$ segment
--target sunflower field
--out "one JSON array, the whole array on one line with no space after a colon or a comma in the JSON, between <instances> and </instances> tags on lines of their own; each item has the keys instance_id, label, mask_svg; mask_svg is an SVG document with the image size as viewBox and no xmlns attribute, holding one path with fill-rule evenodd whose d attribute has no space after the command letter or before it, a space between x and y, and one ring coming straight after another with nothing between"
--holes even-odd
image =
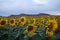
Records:
<instances>
[{"instance_id":1,"label":"sunflower field","mask_svg":"<svg viewBox=\"0 0 60 40\"><path fill-rule=\"evenodd\" d=\"M9 17L10 16L6 17L0 16L0 40L60 40L60 17L58 16L15 16L11 17L13 16Z\"/></svg>"}]
</instances>

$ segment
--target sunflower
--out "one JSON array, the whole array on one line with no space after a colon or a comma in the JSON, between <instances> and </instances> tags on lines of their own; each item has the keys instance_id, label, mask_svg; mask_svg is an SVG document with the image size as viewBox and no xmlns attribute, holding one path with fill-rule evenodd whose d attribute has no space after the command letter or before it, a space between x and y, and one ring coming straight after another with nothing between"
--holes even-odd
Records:
<instances>
[{"instance_id":1,"label":"sunflower","mask_svg":"<svg viewBox=\"0 0 60 40\"><path fill-rule=\"evenodd\" d=\"M56 21L57 20L49 20L48 23L48 25L46 29L46 34L50 34L49 35L51 34L52 35L55 30L57 29L58 25ZM52 34L51 33L52 31Z\"/></svg>"},{"instance_id":2,"label":"sunflower","mask_svg":"<svg viewBox=\"0 0 60 40\"><path fill-rule=\"evenodd\" d=\"M4 18L3 17L0 21L0 26L4 26L4 25L8 24L8 19Z\"/></svg>"},{"instance_id":3,"label":"sunflower","mask_svg":"<svg viewBox=\"0 0 60 40\"><path fill-rule=\"evenodd\" d=\"M51 31L50 32L47 30L46 29L46 33L49 37L53 37L54 33L55 32Z\"/></svg>"},{"instance_id":4,"label":"sunflower","mask_svg":"<svg viewBox=\"0 0 60 40\"><path fill-rule=\"evenodd\" d=\"M4 17L0 16L0 20Z\"/></svg>"},{"instance_id":5,"label":"sunflower","mask_svg":"<svg viewBox=\"0 0 60 40\"><path fill-rule=\"evenodd\" d=\"M31 17L27 16L27 22L31 22Z\"/></svg>"},{"instance_id":6,"label":"sunflower","mask_svg":"<svg viewBox=\"0 0 60 40\"><path fill-rule=\"evenodd\" d=\"M57 17L55 16L53 16L53 19L57 20Z\"/></svg>"},{"instance_id":7,"label":"sunflower","mask_svg":"<svg viewBox=\"0 0 60 40\"><path fill-rule=\"evenodd\" d=\"M50 20L52 18L49 16L45 16L45 20Z\"/></svg>"},{"instance_id":8,"label":"sunflower","mask_svg":"<svg viewBox=\"0 0 60 40\"><path fill-rule=\"evenodd\" d=\"M18 23L16 19L14 18L10 18L9 20L9 24L12 26L16 26Z\"/></svg>"},{"instance_id":9,"label":"sunflower","mask_svg":"<svg viewBox=\"0 0 60 40\"><path fill-rule=\"evenodd\" d=\"M41 19L42 23L44 23L44 19L45 20L43 16Z\"/></svg>"},{"instance_id":10,"label":"sunflower","mask_svg":"<svg viewBox=\"0 0 60 40\"><path fill-rule=\"evenodd\" d=\"M26 22L27 18L26 20L26 17L22 16L19 20L20 21L20 25L23 26Z\"/></svg>"},{"instance_id":11,"label":"sunflower","mask_svg":"<svg viewBox=\"0 0 60 40\"><path fill-rule=\"evenodd\" d=\"M42 28L44 28L44 25L42 24L39 26Z\"/></svg>"},{"instance_id":12,"label":"sunflower","mask_svg":"<svg viewBox=\"0 0 60 40\"><path fill-rule=\"evenodd\" d=\"M43 21L44 19L42 16L41 20Z\"/></svg>"},{"instance_id":13,"label":"sunflower","mask_svg":"<svg viewBox=\"0 0 60 40\"><path fill-rule=\"evenodd\" d=\"M17 16L13 18L17 19L15 20L19 20L20 16Z\"/></svg>"},{"instance_id":14,"label":"sunflower","mask_svg":"<svg viewBox=\"0 0 60 40\"><path fill-rule=\"evenodd\" d=\"M51 16L47 16L48 20L50 17Z\"/></svg>"},{"instance_id":15,"label":"sunflower","mask_svg":"<svg viewBox=\"0 0 60 40\"><path fill-rule=\"evenodd\" d=\"M32 33L36 32L37 27L33 25L28 25L26 28L25 32L28 34L34 34Z\"/></svg>"},{"instance_id":16,"label":"sunflower","mask_svg":"<svg viewBox=\"0 0 60 40\"><path fill-rule=\"evenodd\" d=\"M41 20L40 17L35 18L38 20Z\"/></svg>"},{"instance_id":17,"label":"sunflower","mask_svg":"<svg viewBox=\"0 0 60 40\"><path fill-rule=\"evenodd\" d=\"M40 19L39 21L37 18L36 25L40 25Z\"/></svg>"},{"instance_id":18,"label":"sunflower","mask_svg":"<svg viewBox=\"0 0 60 40\"><path fill-rule=\"evenodd\" d=\"M54 20L48 20L48 29L50 25L50 28L51 26L53 31L57 29L58 25L57 21L53 19Z\"/></svg>"},{"instance_id":19,"label":"sunflower","mask_svg":"<svg viewBox=\"0 0 60 40\"><path fill-rule=\"evenodd\" d=\"M34 18L32 18L32 24L36 25L34 24L36 24L36 19Z\"/></svg>"}]
</instances>

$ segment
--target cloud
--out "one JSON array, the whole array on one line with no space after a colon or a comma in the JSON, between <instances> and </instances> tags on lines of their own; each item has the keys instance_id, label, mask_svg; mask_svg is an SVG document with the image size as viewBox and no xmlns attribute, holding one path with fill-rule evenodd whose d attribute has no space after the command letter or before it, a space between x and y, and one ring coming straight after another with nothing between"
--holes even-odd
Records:
<instances>
[{"instance_id":1,"label":"cloud","mask_svg":"<svg viewBox=\"0 0 60 40\"><path fill-rule=\"evenodd\" d=\"M31 0L0 0L0 15L6 15L7 13L7 15L16 14L22 13L33 14L35 13L36 14L40 12L40 13L44 12L42 13L48 13L52 14L53 12L53 14L58 13L60 12L60 0L48 0L46 4L45 3L43 4L36 4ZM8 13L9 13L10 14L8 14Z\"/></svg>"}]
</instances>

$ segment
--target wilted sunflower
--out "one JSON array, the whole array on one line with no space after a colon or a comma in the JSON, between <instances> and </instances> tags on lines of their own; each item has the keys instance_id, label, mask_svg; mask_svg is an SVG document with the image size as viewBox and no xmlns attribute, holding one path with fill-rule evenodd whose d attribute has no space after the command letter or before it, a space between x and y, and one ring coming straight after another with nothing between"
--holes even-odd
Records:
<instances>
[{"instance_id":1,"label":"wilted sunflower","mask_svg":"<svg viewBox=\"0 0 60 40\"><path fill-rule=\"evenodd\" d=\"M7 24L8 24L8 19L4 18L3 17L0 21L0 25L1 27Z\"/></svg>"},{"instance_id":2,"label":"wilted sunflower","mask_svg":"<svg viewBox=\"0 0 60 40\"><path fill-rule=\"evenodd\" d=\"M32 33L36 32L37 27L33 25L28 25L26 28L25 32L28 34L34 34Z\"/></svg>"},{"instance_id":3,"label":"wilted sunflower","mask_svg":"<svg viewBox=\"0 0 60 40\"><path fill-rule=\"evenodd\" d=\"M26 20L26 17L22 16L19 20L20 21L20 25L23 26L26 22L27 18Z\"/></svg>"},{"instance_id":4,"label":"wilted sunflower","mask_svg":"<svg viewBox=\"0 0 60 40\"><path fill-rule=\"evenodd\" d=\"M16 26L18 23L15 18L10 18L9 21L9 25L14 26Z\"/></svg>"},{"instance_id":5,"label":"wilted sunflower","mask_svg":"<svg viewBox=\"0 0 60 40\"><path fill-rule=\"evenodd\" d=\"M56 21L57 20L49 20L48 23L48 25L46 29L46 34L50 34L48 35L52 34L49 32L53 32L57 29L58 25Z\"/></svg>"}]
</instances>

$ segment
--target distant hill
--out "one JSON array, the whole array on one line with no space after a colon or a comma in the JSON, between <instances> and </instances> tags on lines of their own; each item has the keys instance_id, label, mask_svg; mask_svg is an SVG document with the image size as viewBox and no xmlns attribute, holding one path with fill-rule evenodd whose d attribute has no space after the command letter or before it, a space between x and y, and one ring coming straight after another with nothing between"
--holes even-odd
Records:
<instances>
[{"instance_id":1,"label":"distant hill","mask_svg":"<svg viewBox=\"0 0 60 40\"><path fill-rule=\"evenodd\" d=\"M51 14L43 13L39 13L39 14L36 15L49 15Z\"/></svg>"},{"instance_id":2,"label":"distant hill","mask_svg":"<svg viewBox=\"0 0 60 40\"><path fill-rule=\"evenodd\" d=\"M12 16L33 16L44 15L51 15L46 13L41 13L34 15L36 14L26 14L22 13L18 15L9 15Z\"/></svg>"}]
</instances>

